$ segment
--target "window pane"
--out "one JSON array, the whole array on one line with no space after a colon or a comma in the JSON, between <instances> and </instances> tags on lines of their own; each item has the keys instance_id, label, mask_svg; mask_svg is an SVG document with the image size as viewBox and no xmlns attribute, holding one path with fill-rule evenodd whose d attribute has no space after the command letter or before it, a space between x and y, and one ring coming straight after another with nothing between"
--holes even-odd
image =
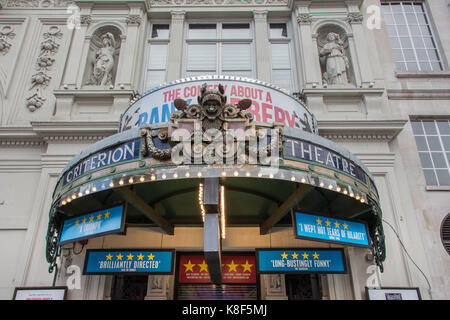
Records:
<instances>
[{"instance_id":1,"label":"window pane","mask_svg":"<svg viewBox=\"0 0 450 320\"><path fill-rule=\"evenodd\" d=\"M437 178L438 176L439 185L450 185L450 177L449 173L447 169L443 170L436 170Z\"/></svg>"},{"instance_id":2,"label":"window pane","mask_svg":"<svg viewBox=\"0 0 450 320\"><path fill-rule=\"evenodd\" d=\"M417 49L416 51L418 59L423 61L424 60L428 60L428 58L427 53L425 49Z\"/></svg>"},{"instance_id":3,"label":"window pane","mask_svg":"<svg viewBox=\"0 0 450 320\"><path fill-rule=\"evenodd\" d=\"M396 23L396 24L401 25L406 24L406 21L404 17L403 13L398 13L400 14L394 14L394 19Z\"/></svg>"},{"instance_id":4,"label":"window pane","mask_svg":"<svg viewBox=\"0 0 450 320\"><path fill-rule=\"evenodd\" d=\"M271 44L272 58L272 68L290 68L289 49L289 45L287 44Z\"/></svg>"},{"instance_id":5,"label":"window pane","mask_svg":"<svg viewBox=\"0 0 450 320\"><path fill-rule=\"evenodd\" d=\"M429 153L421 152L420 151L419 156L421 161L422 167L423 168L433 168L433 164L431 160L430 154Z\"/></svg>"},{"instance_id":6,"label":"window pane","mask_svg":"<svg viewBox=\"0 0 450 320\"><path fill-rule=\"evenodd\" d=\"M185 73L185 77L194 77L199 76L212 75L216 75L216 72L214 71L186 71Z\"/></svg>"},{"instance_id":7,"label":"window pane","mask_svg":"<svg viewBox=\"0 0 450 320\"><path fill-rule=\"evenodd\" d=\"M395 65L396 65L396 69L404 71L406 70L406 64L402 62L396 62Z\"/></svg>"},{"instance_id":8,"label":"window pane","mask_svg":"<svg viewBox=\"0 0 450 320\"><path fill-rule=\"evenodd\" d=\"M412 48L412 44L410 38L406 37L401 37L400 40L401 44L403 48Z\"/></svg>"},{"instance_id":9,"label":"window pane","mask_svg":"<svg viewBox=\"0 0 450 320\"><path fill-rule=\"evenodd\" d=\"M415 136L415 138L418 150L421 151L428 151L427 143L426 142L425 137L421 136Z\"/></svg>"},{"instance_id":10,"label":"window pane","mask_svg":"<svg viewBox=\"0 0 450 320\"><path fill-rule=\"evenodd\" d=\"M150 69L165 69L166 67L167 56L168 50L168 46L164 44L165 45L151 45L150 48L148 67Z\"/></svg>"},{"instance_id":11,"label":"window pane","mask_svg":"<svg viewBox=\"0 0 450 320\"><path fill-rule=\"evenodd\" d=\"M425 45L421 37L415 37L411 38L413 39L413 44L416 49L423 48L425 48Z\"/></svg>"},{"instance_id":12,"label":"window pane","mask_svg":"<svg viewBox=\"0 0 450 320\"><path fill-rule=\"evenodd\" d=\"M450 135L450 125L449 121L445 120L446 121L437 121L437 125L439 129L440 134L443 135Z\"/></svg>"},{"instance_id":13,"label":"window pane","mask_svg":"<svg viewBox=\"0 0 450 320\"><path fill-rule=\"evenodd\" d=\"M222 71L222 75L229 76L235 76L249 78L253 78L253 75L251 71L244 71L237 70L233 71Z\"/></svg>"},{"instance_id":14,"label":"window pane","mask_svg":"<svg viewBox=\"0 0 450 320\"><path fill-rule=\"evenodd\" d=\"M270 26L270 38L283 38L287 37L287 28L286 24L282 23L271 23Z\"/></svg>"},{"instance_id":15,"label":"window pane","mask_svg":"<svg viewBox=\"0 0 450 320\"><path fill-rule=\"evenodd\" d=\"M434 121L423 121L424 129L425 129L425 133L429 135L436 135L437 133L436 126Z\"/></svg>"},{"instance_id":16,"label":"window pane","mask_svg":"<svg viewBox=\"0 0 450 320\"><path fill-rule=\"evenodd\" d=\"M430 151L440 151L442 150L440 142L438 137L436 136L427 136L428 146L429 144Z\"/></svg>"},{"instance_id":17,"label":"window pane","mask_svg":"<svg viewBox=\"0 0 450 320\"><path fill-rule=\"evenodd\" d=\"M187 67L188 71L202 70L215 71L216 69L216 44L189 44L188 47Z\"/></svg>"},{"instance_id":18,"label":"window pane","mask_svg":"<svg viewBox=\"0 0 450 320\"><path fill-rule=\"evenodd\" d=\"M154 24L152 27L152 31L151 38L154 39L169 39L169 24Z\"/></svg>"},{"instance_id":19,"label":"window pane","mask_svg":"<svg viewBox=\"0 0 450 320\"><path fill-rule=\"evenodd\" d=\"M421 71L432 71L432 68L430 63L428 62L419 62L420 70Z\"/></svg>"},{"instance_id":20,"label":"window pane","mask_svg":"<svg viewBox=\"0 0 450 320\"><path fill-rule=\"evenodd\" d=\"M400 25L398 26L397 27L398 35L401 36L409 36L408 27L405 25Z\"/></svg>"},{"instance_id":21,"label":"window pane","mask_svg":"<svg viewBox=\"0 0 450 320\"><path fill-rule=\"evenodd\" d=\"M289 70L273 70L272 73L272 83L282 88L292 91L291 71Z\"/></svg>"},{"instance_id":22,"label":"window pane","mask_svg":"<svg viewBox=\"0 0 450 320\"><path fill-rule=\"evenodd\" d=\"M424 133L422 126L421 121L411 121L411 123L412 129L414 134L418 135L423 135Z\"/></svg>"},{"instance_id":23,"label":"window pane","mask_svg":"<svg viewBox=\"0 0 450 320\"><path fill-rule=\"evenodd\" d=\"M224 44L222 48L223 58L222 70L251 70L251 48L249 44Z\"/></svg>"},{"instance_id":24,"label":"window pane","mask_svg":"<svg viewBox=\"0 0 450 320\"><path fill-rule=\"evenodd\" d=\"M215 38L217 37L216 28L216 24L190 24L189 26L188 37L191 39L208 39Z\"/></svg>"},{"instance_id":25,"label":"window pane","mask_svg":"<svg viewBox=\"0 0 450 320\"><path fill-rule=\"evenodd\" d=\"M146 83L146 90L157 86L165 82L166 71L149 71L147 72Z\"/></svg>"},{"instance_id":26,"label":"window pane","mask_svg":"<svg viewBox=\"0 0 450 320\"><path fill-rule=\"evenodd\" d=\"M246 39L251 38L250 31L250 25L248 24L223 24L222 29L222 38L227 39L242 39L242 38Z\"/></svg>"},{"instance_id":27,"label":"window pane","mask_svg":"<svg viewBox=\"0 0 450 320\"><path fill-rule=\"evenodd\" d=\"M432 157L435 169L436 168L447 168L447 165L445 159L444 153L438 152L433 152L432 155Z\"/></svg>"},{"instance_id":28,"label":"window pane","mask_svg":"<svg viewBox=\"0 0 450 320\"><path fill-rule=\"evenodd\" d=\"M450 136L443 136L441 137L443 144L444 148L446 151L450 151Z\"/></svg>"},{"instance_id":29,"label":"window pane","mask_svg":"<svg viewBox=\"0 0 450 320\"><path fill-rule=\"evenodd\" d=\"M414 50L410 49L408 49L403 51L405 59L405 61L414 61L416 60L414 52Z\"/></svg>"},{"instance_id":30,"label":"window pane","mask_svg":"<svg viewBox=\"0 0 450 320\"><path fill-rule=\"evenodd\" d=\"M438 185L434 170L423 170L424 172L426 183L428 185Z\"/></svg>"},{"instance_id":31,"label":"window pane","mask_svg":"<svg viewBox=\"0 0 450 320\"><path fill-rule=\"evenodd\" d=\"M409 71L418 71L419 69L418 64L415 62L407 62L406 64L408 72Z\"/></svg>"}]
</instances>

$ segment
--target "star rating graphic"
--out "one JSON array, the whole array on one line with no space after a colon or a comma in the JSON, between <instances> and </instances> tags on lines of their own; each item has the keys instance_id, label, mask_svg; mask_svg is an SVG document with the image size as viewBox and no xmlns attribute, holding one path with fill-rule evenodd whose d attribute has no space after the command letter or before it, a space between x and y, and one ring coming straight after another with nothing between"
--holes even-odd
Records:
<instances>
[{"instance_id":1,"label":"star rating graphic","mask_svg":"<svg viewBox=\"0 0 450 320\"><path fill-rule=\"evenodd\" d=\"M126 261L145 261L144 257L146 256L140 252L139 253L138 255L134 255L130 252L129 251L128 255L123 255L122 252L117 253L115 256L109 253L105 256L107 261L111 261L115 260L113 258L115 257L116 262L117 261L123 261L124 256L125 257L127 258ZM150 255L147 255L147 260L154 260L155 254L154 256L151 252ZM126 251L125 254L127 253ZM136 257L137 259L134 258Z\"/></svg>"},{"instance_id":2,"label":"star rating graphic","mask_svg":"<svg viewBox=\"0 0 450 320\"><path fill-rule=\"evenodd\" d=\"M223 272L234 273L243 272L241 273L247 272L251 273L253 268L254 264L249 263L248 259L243 263L237 263L233 258L230 263L222 264L222 269L226 264L226 268ZM202 263L193 264L190 258L188 262L183 264L185 273L196 273L209 272L208 265L205 260L202 260Z\"/></svg>"},{"instance_id":3,"label":"star rating graphic","mask_svg":"<svg viewBox=\"0 0 450 320\"><path fill-rule=\"evenodd\" d=\"M304 260L308 260L309 258L309 254L305 252L301 255ZM292 257L292 259L298 259L298 256L299 254L295 252L294 252L290 254ZM288 259L288 256L289 254L285 252L283 252L282 254L281 252L282 259ZM319 259L319 254L316 252L314 252L313 257L313 259Z\"/></svg>"},{"instance_id":4,"label":"star rating graphic","mask_svg":"<svg viewBox=\"0 0 450 320\"><path fill-rule=\"evenodd\" d=\"M75 225L79 226L81 222L81 224L92 223L95 221L102 221L102 217L104 217L104 220L108 219L110 215L110 213L108 209L107 212L102 215L102 213L100 213L96 216L92 215L88 217L90 218L83 217L83 219L78 219L75 221Z\"/></svg>"}]
</instances>

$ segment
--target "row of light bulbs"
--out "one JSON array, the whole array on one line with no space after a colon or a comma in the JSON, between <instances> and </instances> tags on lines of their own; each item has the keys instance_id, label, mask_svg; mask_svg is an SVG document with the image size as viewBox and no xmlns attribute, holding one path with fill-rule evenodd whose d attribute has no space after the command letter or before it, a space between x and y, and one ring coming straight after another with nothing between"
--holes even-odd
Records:
<instances>
[{"instance_id":1,"label":"row of light bulbs","mask_svg":"<svg viewBox=\"0 0 450 320\"><path fill-rule=\"evenodd\" d=\"M92 187L88 186L84 191L80 190L68 196L61 200L60 204L65 205L76 199L98 191L105 190L107 184L110 188L119 187L125 185L137 183L142 183L148 181L153 181L170 179L187 178L193 177L202 178L203 174L202 172L192 173L188 171L183 174L175 172L173 173L164 173L160 175L153 173L149 175L147 174L140 174L129 176L122 176L119 180L115 182L111 179L104 181L95 183ZM349 196L363 203L367 201L366 197L362 194L355 193L350 187L341 186L334 182L327 181L326 179L319 178L319 187L326 188ZM260 171L254 175L251 171L240 172L236 169L231 172L223 171L219 174L223 177L237 177L241 176L250 177L256 177L261 178L265 176L271 179L275 178L275 174L272 173L264 174ZM308 183L308 180L306 176L298 177L292 175L289 180L293 182L298 181L302 183ZM316 182L314 178L310 176L310 184L316 185Z\"/></svg>"}]
</instances>

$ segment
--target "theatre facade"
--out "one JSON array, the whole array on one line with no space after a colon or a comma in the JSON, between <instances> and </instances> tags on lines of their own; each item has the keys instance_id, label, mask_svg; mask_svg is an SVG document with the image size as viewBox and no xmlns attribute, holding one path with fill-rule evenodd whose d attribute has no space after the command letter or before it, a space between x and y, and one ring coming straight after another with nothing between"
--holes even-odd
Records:
<instances>
[{"instance_id":1,"label":"theatre facade","mask_svg":"<svg viewBox=\"0 0 450 320\"><path fill-rule=\"evenodd\" d=\"M0 280L0 299L43 298L62 290L64 299L133 300L179 300L232 299L236 300L449 299L448 206L450 126L448 119L448 12L442 14L443 1L321 1L140 1L52 1L2 1L0 12L1 91L0 110L0 225L1 251L6 260ZM419 60L420 48L414 48L418 71L413 68L403 41L403 61L397 60L395 40L402 41L400 13L409 29L419 28L428 60Z\"/></svg>"}]
</instances>

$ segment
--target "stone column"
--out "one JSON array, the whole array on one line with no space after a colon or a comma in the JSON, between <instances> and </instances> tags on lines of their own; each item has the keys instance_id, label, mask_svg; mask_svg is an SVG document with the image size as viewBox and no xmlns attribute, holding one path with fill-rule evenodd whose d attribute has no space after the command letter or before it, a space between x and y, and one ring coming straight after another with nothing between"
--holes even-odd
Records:
<instances>
[{"instance_id":1,"label":"stone column","mask_svg":"<svg viewBox=\"0 0 450 320\"><path fill-rule=\"evenodd\" d=\"M171 14L172 17L171 22L170 32L169 53L167 67L167 81L172 81L178 79L182 77L182 69L183 51L184 33L184 29L185 11L172 11Z\"/></svg>"},{"instance_id":2,"label":"stone column","mask_svg":"<svg viewBox=\"0 0 450 320\"><path fill-rule=\"evenodd\" d=\"M74 89L74 87L80 88L82 79L86 64L85 54L82 54L86 51L85 47L86 43L85 38L87 29L92 20L91 13L91 5L86 7L84 6L80 8L80 23L79 28L73 28L73 39L70 48L66 65L67 67L64 73L64 76L61 85L69 89ZM89 42L86 47L89 48Z\"/></svg>"},{"instance_id":3,"label":"stone column","mask_svg":"<svg viewBox=\"0 0 450 320\"><path fill-rule=\"evenodd\" d=\"M285 279L285 275L283 274L271 274L269 275L263 275L263 280L265 283L265 300L287 300L288 298L286 294Z\"/></svg>"},{"instance_id":4,"label":"stone column","mask_svg":"<svg viewBox=\"0 0 450 320\"><path fill-rule=\"evenodd\" d=\"M352 55L353 64L356 74L357 68L355 67L359 67L360 71L360 75L362 84L366 84L374 81L373 76L368 49L367 40L363 28L363 16L359 9L359 5L360 1L351 0L346 2L348 10L347 22L351 25L353 33L353 40L349 37L350 47L351 51L354 44L351 43L352 40L356 45L354 47L356 51L356 55ZM358 79L358 76L355 78Z\"/></svg>"},{"instance_id":5,"label":"stone column","mask_svg":"<svg viewBox=\"0 0 450 320\"><path fill-rule=\"evenodd\" d=\"M305 87L311 88L322 84L322 80L316 38L312 33L311 24L312 20L312 16L309 11L310 1L302 1L297 6L296 12L297 16L300 50L302 51L301 58L302 56L302 68L301 73L303 74Z\"/></svg>"},{"instance_id":6,"label":"stone column","mask_svg":"<svg viewBox=\"0 0 450 320\"><path fill-rule=\"evenodd\" d=\"M144 299L147 300L168 300L168 290L169 286L168 284L169 276L163 275L149 275L148 278L147 294Z\"/></svg>"},{"instance_id":7,"label":"stone column","mask_svg":"<svg viewBox=\"0 0 450 320\"><path fill-rule=\"evenodd\" d=\"M140 39L139 34L139 28L143 20L138 12L133 14L129 14L126 18L127 29L126 40L125 37L122 41L121 51L120 53L117 74L114 86L126 89L131 89L133 79L135 70L134 66L138 65L138 60L139 50L141 47L139 44Z\"/></svg>"},{"instance_id":8,"label":"stone column","mask_svg":"<svg viewBox=\"0 0 450 320\"><path fill-rule=\"evenodd\" d=\"M268 11L258 11L253 12L254 16L255 26L255 44L256 54L257 74L257 78L262 81L271 82L271 53L270 46L268 40L268 34L267 15Z\"/></svg>"}]
</instances>

